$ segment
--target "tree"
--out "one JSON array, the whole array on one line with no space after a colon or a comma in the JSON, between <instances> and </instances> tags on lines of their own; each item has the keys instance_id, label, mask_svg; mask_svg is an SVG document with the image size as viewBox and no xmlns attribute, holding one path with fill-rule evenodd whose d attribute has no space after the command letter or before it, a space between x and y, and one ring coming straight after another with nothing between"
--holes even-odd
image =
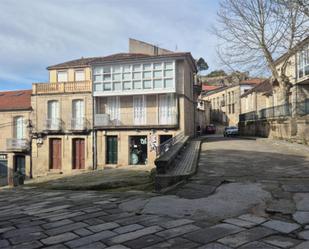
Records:
<instances>
[{"instance_id":1,"label":"tree","mask_svg":"<svg viewBox=\"0 0 309 249\"><path fill-rule=\"evenodd\" d=\"M196 63L197 65L198 71L201 72L199 71L204 71L208 70L209 67L206 61L205 61L202 57L198 59Z\"/></svg>"},{"instance_id":2,"label":"tree","mask_svg":"<svg viewBox=\"0 0 309 249\"><path fill-rule=\"evenodd\" d=\"M227 76L226 72L223 70L215 70L211 72L207 75L205 76L208 77L214 77L223 76Z\"/></svg>"},{"instance_id":3,"label":"tree","mask_svg":"<svg viewBox=\"0 0 309 249\"><path fill-rule=\"evenodd\" d=\"M287 1L286 4L279 3L280 0L221 0L218 14L219 24L215 31L217 35L222 42L219 47L220 58L227 64L237 66L247 70L268 69L272 76L272 81L277 90L278 103L285 104L288 102L288 95L291 85L289 77L287 75L287 68L290 57L297 51L297 44L309 35L308 16L302 10L302 6L291 1ZM283 54L285 54L280 65L280 71L276 66L276 58Z\"/></svg>"},{"instance_id":4,"label":"tree","mask_svg":"<svg viewBox=\"0 0 309 249\"><path fill-rule=\"evenodd\" d=\"M299 6L300 11L302 11L305 15L309 16L309 1L307 0L277 0L278 3L284 5L286 7L287 7L292 3Z\"/></svg>"}]
</instances>

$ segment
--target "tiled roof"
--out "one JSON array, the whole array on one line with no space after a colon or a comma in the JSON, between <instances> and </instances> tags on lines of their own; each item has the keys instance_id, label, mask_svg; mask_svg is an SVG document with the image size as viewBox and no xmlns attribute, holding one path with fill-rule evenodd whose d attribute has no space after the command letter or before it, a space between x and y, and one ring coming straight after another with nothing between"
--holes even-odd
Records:
<instances>
[{"instance_id":1,"label":"tiled roof","mask_svg":"<svg viewBox=\"0 0 309 249\"><path fill-rule=\"evenodd\" d=\"M50 66L46 69L61 69L75 67L84 67L89 66L93 64L97 64L107 62L121 61L132 60L141 59L162 58L187 57L189 57L192 61L194 63L194 67L195 67L195 63L192 57L191 53L185 52L173 52L171 53L159 55L152 55L137 53L119 53L107 56L101 57L96 57L82 58L75 60L73 60L58 64Z\"/></svg>"},{"instance_id":2,"label":"tiled roof","mask_svg":"<svg viewBox=\"0 0 309 249\"><path fill-rule=\"evenodd\" d=\"M272 84L271 84L269 79L264 80L261 84L259 84L253 88L249 90L243 94L242 93L241 97L245 97L254 92L258 92L267 94L271 94L272 92Z\"/></svg>"},{"instance_id":3,"label":"tiled roof","mask_svg":"<svg viewBox=\"0 0 309 249\"><path fill-rule=\"evenodd\" d=\"M216 86L204 84L202 84L202 90L205 91L209 91L214 90L221 87L223 86Z\"/></svg>"},{"instance_id":4,"label":"tiled roof","mask_svg":"<svg viewBox=\"0 0 309 249\"><path fill-rule=\"evenodd\" d=\"M32 90L19 90L17 91L8 91L0 92L0 111L17 110L30 110L31 108L31 98Z\"/></svg>"}]
</instances>

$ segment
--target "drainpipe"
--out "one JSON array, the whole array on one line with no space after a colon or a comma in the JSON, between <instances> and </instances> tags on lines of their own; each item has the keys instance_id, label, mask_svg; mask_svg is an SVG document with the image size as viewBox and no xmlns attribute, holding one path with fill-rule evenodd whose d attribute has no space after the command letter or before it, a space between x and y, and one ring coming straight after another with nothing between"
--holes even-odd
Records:
<instances>
[{"instance_id":1,"label":"drainpipe","mask_svg":"<svg viewBox=\"0 0 309 249\"><path fill-rule=\"evenodd\" d=\"M92 156L93 166L93 170L96 170L97 168L97 144L96 133L94 127L95 122L96 104L95 97L93 95L93 88L92 91L91 95L92 99L92 107L93 105L92 112Z\"/></svg>"}]
</instances>

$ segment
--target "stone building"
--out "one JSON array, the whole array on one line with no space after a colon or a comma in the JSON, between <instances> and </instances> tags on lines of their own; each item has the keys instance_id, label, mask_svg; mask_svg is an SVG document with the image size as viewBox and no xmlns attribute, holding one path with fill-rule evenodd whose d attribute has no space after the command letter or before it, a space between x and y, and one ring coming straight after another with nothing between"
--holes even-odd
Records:
<instances>
[{"instance_id":1,"label":"stone building","mask_svg":"<svg viewBox=\"0 0 309 249\"><path fill-rule=\"evenodd\" d=\"M267 106L261 110L256 110L255 114L249 112L241 115L240 130L242 134L249 135L247 134L275 138L284 139L301 143L309 143L309 36L293 48L295 52L291 55L287 53L278 58L275 62L277 66L277 70L280 71L285 60L287 64L286 73L291 84L289 93L288 94L289 103L283 104L279 102L281 98L278 85L274 81L272 87L272 99L270 96Z\"/></svg>"},{"instance_id":2,"label":"stone building","mask_svg":"<svg viewBox=\"0 0 309 249\"><path fill-rule=\"evenodd\" d=\"M269 79L268 79L253 88L247 91L241 95L241 107L242 113L246 113L259 111L265 108L268 108L273 106L273 102L272 85Z\"/></svg>"},{"instance_id":3,"label":"stone building","mask_svg":"<svg viewBox=\"0 0 309 249\"><path fill-rule=\"evenodd\" d=\"M240 98L242 94L251 89L258 84L263 81L260 79L250 79L242 81L237 85L235 86L224 86L208 92L203 96L203 99L209 101L211 104L211 121L217 123L225 125L230 125L237 126L239 121L239 114L242 112Z\"/></svg>"},{"instance_id":4,"label":"stone building","mask_svg":"<svg viewBox=\"0 0 309 249\"><path fill-rule=\"evenodd\" d=\"M32 153L33 177L53 173L72 173L75 171L93 169L93 142L92 124L93 114L91 71L89 67L78 63L74 63L64 63L48 67L49 78L49 82L45 83L34 83L32 91L31 104L33 111L31 117L33 127L32 142ZM84 61L88 59L80 59Z\"/></svg>"},{"instance_id":5,"label":"stone building","mask_svg":"<svg viewBox=\"0 0 309 249\"><path fill-rule=\"evenodd\" d=\"M31 106L31 90L20 90L18 91L12 91L0 92L0 185L12 184L14 173L19 172L25 176L30 177L32 173L31 170L31 159L30 155L31 149L30 143L31 127L32 127L30 117L32 109Z\"/></svg>"},{"instance_id":6,"label":"stone building","mask_svg":"<svg viewBox=\"0 0 309 249\"><path fill-rule=\"evenodd\" d=\"M195 62L190 53L159 52L162 50L150 44L130 40L130 51L136 52L118 54L97 59L91 63L93 74L93 93L95 106L94 117L94 128L96 139L96 163L98 167L132 165L148 165L153 166L157 153L156 148L166 141L179 134L193 136L195 132L195 106L200 86L194 81L197 71Z\"/></svg>"},{"instance_id":7,"label":"stone building","mask_svg":"<svg viewBox=\"0 0 309 249\"><path fill-rule=\"evenodd\" d=\"M27 104L23 103L23 109L17 111L12 103L7 103L8 110L4 110L6 114L1 113L1 117L5 117L4 121L19 124L27 120L31 131L22 133L27 141L30 149L19 151L12 150L8 151L6 144L10 141L14 146L22 144L14 138L20 139L24 137L16 137L12 130L6 130L5 136L1 131L0 150L0 164L13 168L15 158L24 155L25 169L27 175L35 177L43 175L60 173L69 174L85 170L102 169L106 167L117 167L131 165L146 165L153 166L161 144L174 137L194 136L196 131L196 123L199 111L196 106L197 100L201 90L201 85L196 79L197 68L194 60L190 53L184 52L172 52L141 41L130 39L129 44L129 53L122 53L101 57L82 58L53 65L48 67L49 82L33 84L31 91L22 91L28 98ZM23 116L23 120L16 119Z\"/></svg>"}]
</instances>

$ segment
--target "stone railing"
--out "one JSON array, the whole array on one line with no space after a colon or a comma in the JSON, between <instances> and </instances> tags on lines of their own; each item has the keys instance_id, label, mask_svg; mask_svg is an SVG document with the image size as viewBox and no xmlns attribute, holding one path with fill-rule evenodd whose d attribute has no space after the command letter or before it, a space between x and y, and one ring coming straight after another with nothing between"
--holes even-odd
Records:
<instances>
[{"instance_id":1,"label":"stone railing","mask_svg":"<svg viewBox=\"0 0 309 249\"><path fill-rule=\"evenodd\" d=\"M35 94L43 94L64 93L70 93L87 92L91 92L92 88L91 81L74 81L70 82L66 82L48 83L33 83L32 89L32 93Z\"/></svg>"}]
</instances>

